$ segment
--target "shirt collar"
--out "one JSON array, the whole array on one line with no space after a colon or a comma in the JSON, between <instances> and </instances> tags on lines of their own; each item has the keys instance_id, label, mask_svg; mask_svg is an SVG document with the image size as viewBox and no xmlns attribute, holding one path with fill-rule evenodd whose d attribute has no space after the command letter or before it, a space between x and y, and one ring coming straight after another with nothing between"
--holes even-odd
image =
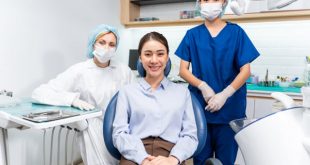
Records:
<instances>
[{"instance_id":1,"label":"shirt collar","mask_svg":"<svg viewBox=\"0 0 310 165\"><path fill-rule=\"evenodd\" d=\"M151 86L143 77L139 82L139 83L142 87L144 90L150 91L151 90ZM159 87L165 90L165 88L166 90L169 84L169 81L165 76L161 82L160 81L160 85Z\"/></svg>"}]
</instances>

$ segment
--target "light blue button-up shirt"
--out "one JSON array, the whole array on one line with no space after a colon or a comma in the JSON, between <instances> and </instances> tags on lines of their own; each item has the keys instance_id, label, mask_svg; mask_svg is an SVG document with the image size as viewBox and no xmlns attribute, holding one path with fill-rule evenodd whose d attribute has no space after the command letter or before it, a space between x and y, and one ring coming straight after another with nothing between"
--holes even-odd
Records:
<instances>
[{"instance_id":1,"label":"light blue button-up shirt","mask_svg":"<svg viewBox=\"0 0 310 165\"><path fill-rule=\"evenodd\" d=\"M152 91L151 87L143 78L137 83L128 85L119 91L117 103L115 119L113 125L113 141L114 145L125 158L133 161L139 164L148 156L141 139L149 137L158 137L175 144L170 153L172 155L178 158L180 162L185 160L192 156L196 149L198 144L197 135L197 131L190 93L184 86L170 82L168 79L164 78L157 89Z\"/></svg>"}]
</instances>

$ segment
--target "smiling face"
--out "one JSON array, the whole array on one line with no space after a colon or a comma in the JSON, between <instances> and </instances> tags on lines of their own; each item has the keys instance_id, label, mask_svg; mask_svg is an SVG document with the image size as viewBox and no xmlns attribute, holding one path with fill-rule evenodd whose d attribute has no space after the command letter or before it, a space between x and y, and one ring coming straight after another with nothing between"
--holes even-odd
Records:
<instances>
[{"instance_id":1,"label":"smiling face","mask_svg":"<svg viewBox=\"0 0 310 165\"><path fill-rule=\"evenodd\" d=\"M164 70L168 61L168 52L166 46L161 43L161 42L151 39L151 40L146 41L142 47L140 57L140 59L144 68L146 71L146 78L158 79L162 79L164 76Z\"/></svg>"}]
</instances>

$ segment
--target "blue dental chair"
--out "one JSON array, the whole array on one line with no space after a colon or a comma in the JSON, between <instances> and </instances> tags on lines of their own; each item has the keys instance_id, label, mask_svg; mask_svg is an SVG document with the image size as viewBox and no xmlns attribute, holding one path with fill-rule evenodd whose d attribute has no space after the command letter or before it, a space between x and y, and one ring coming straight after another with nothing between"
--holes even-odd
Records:
<instances>
[{"instance_id":1,"label":"blue dental chair","mask_svg":"<svg viewBox=\"0 0 310 165\"><path fill-rule=\"evenodd\" d=\"M113 123L114 119L118 93L116 93L110 101L107 107L103 120L103 129L104 141L107 149L112 156L120 161L121 155L118 150L114 147L113 142L112 134L113 130ZM191 93L192 103L196 122L197 128L198 147L197 148L193 156L199 154L202 150L205 144L207 136L207 132L206 121L204 113L204 110L200 104L197 98ZM145 77L146 73L143 67L141 62L138 60L137 65L137 69L141 77ZM218 160L214 158L209 158L206 162L207 165L222 165L219 160ZM169 60L164 71L165 76L169 76L168 75L171 69L171 63L170 58Z\"/></svg>"}]
</instances>

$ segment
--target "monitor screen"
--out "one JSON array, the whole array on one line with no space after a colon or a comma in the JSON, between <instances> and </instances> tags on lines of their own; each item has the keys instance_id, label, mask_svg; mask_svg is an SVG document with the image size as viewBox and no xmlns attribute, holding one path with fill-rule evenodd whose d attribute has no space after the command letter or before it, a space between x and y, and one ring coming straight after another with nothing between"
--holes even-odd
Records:
<instances>
[{"instance_id":1,"label":"monitor screen","mask_svg":"<svg viewBox=\"0 0 310 165\"><path fill-rule=\"evenodd\" d=\"M130 49L129 52L129 64L128 64L132 71L133 70L137 70L136 63L137 65L137 61L139 58L139 54L137 49Z\"/></svg>"}]
</instances>

